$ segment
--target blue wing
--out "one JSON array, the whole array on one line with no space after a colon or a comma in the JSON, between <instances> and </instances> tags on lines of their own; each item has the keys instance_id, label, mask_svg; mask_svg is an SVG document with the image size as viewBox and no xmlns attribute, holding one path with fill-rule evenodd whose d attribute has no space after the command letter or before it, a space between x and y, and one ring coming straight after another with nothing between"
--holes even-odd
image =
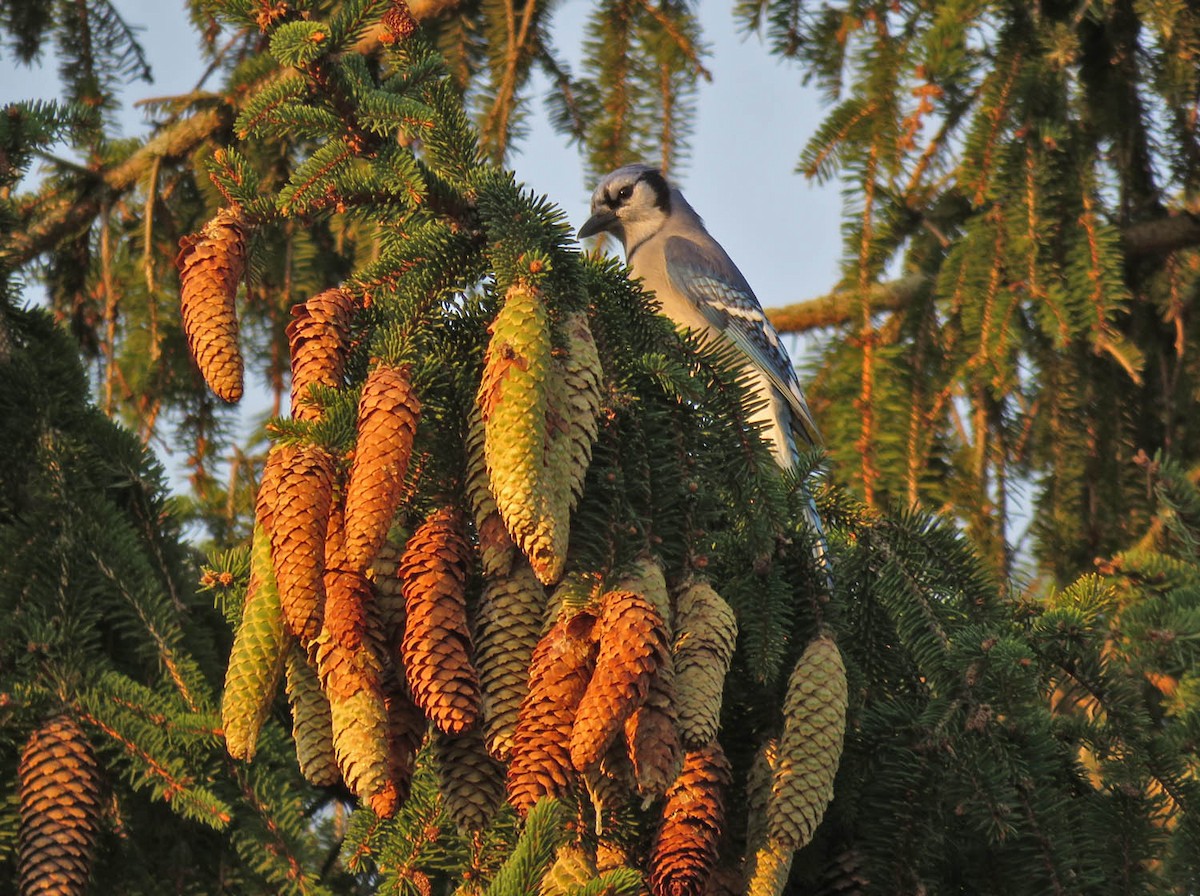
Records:
<instances>
[{"instance_id":1,"label":"blue wing","mask_svg":"<svg viewBox=\"0 0 1200 896\"><path fill-rule=\"evenodd\" d=\"M802 433L811 445L821 445L821 436L805 400L792 364L774 328L767 319L749 284L725 253L719 249L707 252L693 241L680 235L667 238L664 249L667 273L674 287L690 299L713 328L737 345L768 378L790 407Z\"/></svg>"}]
</instances>

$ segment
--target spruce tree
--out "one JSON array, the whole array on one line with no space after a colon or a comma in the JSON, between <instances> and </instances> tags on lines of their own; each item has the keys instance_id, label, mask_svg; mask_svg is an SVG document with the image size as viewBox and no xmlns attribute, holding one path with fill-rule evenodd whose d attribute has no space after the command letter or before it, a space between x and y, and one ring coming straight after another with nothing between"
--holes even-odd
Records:
<instances>
[{"instance_id":1,"label":"spruce tree","mask_svg":"<svg viewBox=\"0 0 1200 896\"><path fill-rule=\"evenodd\" d=\"M1026 387L999 327L956 341L926 334L925 353L896 375L911 328L878 326L872 312L925 301L932 327L945 317L921 267L894 288L872 287L906 220L877 185L909 133L870 104L901 68L888 29L907 12L955 73L936 86L950 96L975 68L954 69L955 34L980 29L960 42L996 95L1013 90L990 59L992 8L948 11L925 33L926 6L759 7L780 48L836 70L847 57L861 63L851 87L873 98L840 108L817 140L846 154L813 153L814 169L846 159L868 171L851 234L851 290L823 304L825 324L849 302L863 338L832 349L818 394L846 393L858 414L823 419L845 487L816 488L817 456L784 482L751 429L735 358L675 334L616 264L580 256L560 213L499 166L517 123L528 71L547 45L543 7L358 2L310 4L235 1L205 6L235 37L215 51L226 87L163 104L178 118L97 171L109 198L146 186L133 214L156 276L146 290L175 293L174 257L185 307L174 346L189 343L213 393L186 390L200 459L213 443L238 371L269 370L277 407L268 456L239 465L233 490L199 478L217 540L252 542L211 562L236 628L222 708L227 749L259 770L290 720L298 767L313 786L358 798L341 858L359 888L411 892L655 892L1185 893L1197 886L1194 741L1194 484L1173 460L1142 458L1140 514L1093 543L1066 526L1054 531L1075 555L1047 553L1063 589L1030 597L1007 584L1006 512L995 510L998 435L970 454L970 438L1018 408ZM561 72L560 124L574 126L599 168L649 151L646 122L686 108L671 91L678 71L703 71L683 5L601 4L594 23L592 84ZM104 217L78 177L63 200L52 185L21 201L18 262L55 248L64 228L87 222L102 284ZM1037 244L1092 293L1055 292L1077 316L1111 273L1112 227L1089 218L1109 195L1098 186L1078 203L1073 238ZM830 596L813 566L800 486L815 488L828 525L838 585ZM1010 219L997 211L971 260L912 237L911 246L964 278L995 270L994 237ZM1069 362L1130 361L1100 309L1096 343L1068 328ZM964 331L996 319L986 291L963 289L951 323ZM629 62L655 28L678 69ZM1004 8L1015 21L1065 18L1082 30L1101 14ZM900 450L895 419L940 450L937 462ZM969 391L953 386L954 346L980 354ZM1080 471L1064 462L1054 488L1078 501ZM911 384L931 401L914 412L887 391ZM995 137L983 130L967 146L987 171ZM972 412L961 437L928 413ZM952 509L971 538L954 526L909 502ZM939 93L923 89L911 138ZM1023 194L987 180L983 197ZM284 678L291 719L271 690ZM1074 579L1097 553L1100 576ZM656 132L668 149L680 132L673 124ZM63 730L48 713L37 730ZM976 371L985 360L1010 378ZM879 144L854 144L864 127Z\"/></svg>"}]
</instances>

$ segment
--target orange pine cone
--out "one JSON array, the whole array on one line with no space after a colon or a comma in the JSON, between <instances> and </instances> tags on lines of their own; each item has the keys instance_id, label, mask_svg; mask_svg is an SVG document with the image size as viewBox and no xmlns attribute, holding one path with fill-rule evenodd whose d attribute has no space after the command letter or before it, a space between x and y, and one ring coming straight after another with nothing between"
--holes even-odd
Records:
<instances>
[{"instance_id":1,"label":"orange pine cone","mask_svg":"<svg viewBox=\"0 0 1200 896\"><path fill-rule=\"evenodd\" d=\"M466 576L472 551L464 535L462 516L454 507L435 511L409 539L400 567L406 610L406 629L401 648L407 679L415 700L438 729L448 734L460 734L477 724L480 711L479 677L470 660L472 647L467 620L465 593Z\"/></svg>"},{"instance_id":2,"label":"orange pine cone","mask_svg":"<svg viewBox=\"0 0 1200 896\"><path fill-rule=\"evenodd\" d=\"M367 802L379 817L389 817L399 805L400 797L392 772L388 712L383 689L383 671L373 652L367 649L351 650L331 637L329 631L322 631L312 645L322 689L329 700L334 752L345 783L356 796Z\"/></svg>"},{"instance_id":3,"label":"orange pine cone","mask_svg":"<svg viewBox=\"0 0 1200 896\"><path fill-rule=\"evenodd\" d=\"M306 400L313 385L336 387L341 385L350 339L350 323L355 301L346 290L330 289L309 298L306 302L293 306L291 313L293 318L286 330L289 343L292 376L291 391L291 416L298 420L316 420L321 412Z\"/></svg>"},{"instance_id":4,"label":"orange pine cone","mask_svg":"<svg viewBox=\"0 0 1200 896\"><path fill-rule=\"evenodd\" d=\"M537 645L531 662L529 690L521 706L509 764L507 785L509 802L524 816L542 796L558 797L566 793L575 779L570 754L570 739L575 713L583 697L595 665L597 648L593 636L596 618L585 612L561 617Z\"/></svg>"},{"instance_id":5,"label":"orange pine cone","mask_svg":"<svg viewBox=\"0 0 1200 896\"><path fill-rule=\"evenodd\" d=\"M346 551L348 568L362 572L369 566L385 540L403 493L404 483L420 413L420 404L410 384L408 369L381 364L372 369L363 388L358 410L358 441L347 487L346 510Z\"/></svg>"},{"instance_id":6,"label":"orange pine cone","mask_svg":"<svg viewBox=\"0 0 1200 896\"><path fill-rule=\"evenodd\" d=\"M628 719L646 700L651 681L660 665L665 663L669 648L663 619L653 605L641 595L628 591L610 591L603 595L597 634L599 646L596 668L579 706L572 732L570 747L572 761L576 769L582 771L596 764Z\"/></svg>"},{"instance_id":7,"label":"orange pine cone","mask_svg":"<svg viewBox=\"0 0 1200 896\"><path fill-rule=\"evenodd\" d=\"M667 791L663 812L663 820L652 848L649 863L649 885L654 896L703 896L718 857L718 845L724 821L723 791L730 782L730 767L719 745L715 742L704 748L687 754L679 776Z\"/></svg>"},{"instance_id":8,"label":"orange pine cone","mask_svg":"<svg viewBox=\"0 0 1200 896\"><path fill-rule=\"evenodd\" d=\"M648 799L662 795L674 779L678 770L681 748L676 719L673 659L668 652L651 680L645 703L632 714L625 723L625 737L639 792Z\"/></svg>"},{"instance_id":9,"label":"orange pine cone","mask_svg":"<svg viewBox=\"0 0 1200 896\"><path fill-rule=\"evenodd\" d=\"M93 752L84 732L75 720L65 713L48 720L31 734L23 749L18 769L20 812L17 851L19 887L22 895L73 896L87 891L100 820L100 774Z\"/></svg>"},{"instance_id":10,"label":"orange pine cone","mask_svg":"<svg viewBox=\"0 0 1200 896\"><path fill-rule=\"evenodd\" d=\"M285 627L306 646L316 637L321 625L325 599L324 574L326 530L331 507L334 475L333 461L323 449L307 445L277 445L272 451L272 456L279 454L279 470L269 483L266 476L260 490L260 515L270 519L269 530L273 563L277 580ZM271 495L265 491L271 483L275 486Z\"/></svg>"},{"instance_id":11,"label":"orange pine cone","mask_svg":"<svg viewBox=\"0 0 1200 896\"><path fill-rule=\"evenodd\" d=\"M238 402L243 393L243 363L238 344L238 324L236 312L236 292L245 270L246 241L245 222L239 209L222 209L196 234L182 238L175 262L181 277L181 316L190 352L208 385L219 398L230 403Z\"/></svg>"}]
</instances>

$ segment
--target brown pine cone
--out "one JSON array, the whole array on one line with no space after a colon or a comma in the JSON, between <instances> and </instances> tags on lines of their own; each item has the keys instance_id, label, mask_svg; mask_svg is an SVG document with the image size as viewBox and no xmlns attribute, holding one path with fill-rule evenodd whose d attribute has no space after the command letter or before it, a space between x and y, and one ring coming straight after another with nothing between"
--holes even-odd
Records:
<instances>
[{"instance_id":1,"label":"brown pine cone","mask_svg":"<svg viewBox=\"0 0 1200 896\"><path fill-rule=\"evenodd\" d=\"M18 797L20 806L17 851L17 865L20 893L24 896L73 896L86 892L92 865L101 813L99 768L85 733L74 719L64 713L51 718L31 733L23 749L18 769Z\"/></svg>"},{"instance_id":2,"label":"brown pine cone","mask_svg":"<svg viewBox=\"0 0 1200 896\"><path fill-rule=\"evenodd\" d=\"M286 689L291 710L298 765L304 778L316 786L332 786L342 781L334 748L330 704L322 690L315 670L306 658L302 649L294 641L286 656Z\"/></svg>"},{"instance_id":3,"label":"brown pine cone","mask_svg":"<svg viewBox=\"0 0 1200 896\"><path fill-rule=\"evenodd\" d=\"M488 754L481 732L473 730L463 735L454 737L440 733L435 734L434 745L440 790L445 808L459 830L465 832L479 832L485 828L505 798L505 767Z\"/></svg>"},{"instance_id":4,"label":"brown pine cone","mask_svg":"<svg viewBox=\"0 0 1200 896\"><path fill-rule=\"evenodd\" d=\"M403 684L393 675L385 675L384 691L387 716L389 754L389 773L401 803L408 798L419 752L428 727L428 722L423 712L413 701Z\"/></svg>"},{"instance_id":5,"label":"brown pine cone","mask_svg":"<svg viewBox=\"0 0 1200 896\"><path fill-rule=\"evenodd\" d=\"M238 402L243 392L243 363L238 343L238 324L236 312L236 292L245 270L246 240L245 222L239 209L221 209L197 234L182 238L175 262L181 278L181 317L190 352L208 385L219 398L230 403Z\"/></svg>"},{"instance_id":6,"label":"brown pine cone","mask_svg":"<svg viewBox=\"0 0 1200 896\"><path fill-rule=\"evenodd\" d=\"M687 753L681 772L667 792L660 826L649 858L649 885L654 896L702 896L718 857L718 845L724 822L724 792L730 781L729 765L719 745L714 742L705 748Z\"/></svg>"},{"instance_id":7,"label":"brown pine cone","mask_svg":"<svg viewBox=\"0 0 1200 896\"><path fill-rule=\"evenodd\" d=\"M367 573L367 577L374 587L374 600L373 609L380 622L389 654L398 658L405 627L405 611L402 581L399 574L406 539L397 538L390 537L385 541Z\"/></svg>"},{"instance_id":8,"label":"brown pine cone","mask_svg":"<svg viewBox=\"0 0 1200 896\"><path fill-rule=\"evenodd\" d=\"M530 662L542 632L546 601L543 588L524 557L514 558L509 573L492 575L485 583L476 618L476 666L480 676L485 741L491 754L502 761L509 758L521 703L528 690Z\"/></svg>"},{"instance_id":9,"label":"brown pine cone","mask_svg":"<svg viewBox=\"0 0 1200 896\"><path fill-rule=\"evenodd\" d=\"M358 439L348 481L346 503L346 551L348 568L362 572L369 566L385 540L403 494L404 483L420 413L420 403L411 387L408 369L380 364L372 369L364 385L358 409Z\"/></svg>"},{"instance_id":10,"label":"brown pine cone","mask_svg":"<svg viewBox=\"0 0 1200 896\"><path fill-rule=\"evenodd\" d=\"M465 492L471 508L476 530L477 542L483 573L487 578L506 575L510 571L516 551L515 545L505 526L492 493L485 458L485 430L481 412L477 404L473 403L470 410L465 444L466 458Z\"/></svg>"},{"instance_id":11,"label":"brown pine cone","mask_svg":"<svg viewBox=\"0 0 1200 896\"><path fill-rule=\"evenodd\" d=\"M307 421L319 419L321 411L308 400L313 384L334 388L341 386L350 339L350 322L354 307L353 297L343 289L330 289L309 298L306 302L293 306L291 312L293 319L285 329L289 343L292 375L291 390L291 414L293 419Z\"/></svg>"},{"instance_id":12,"label":"brown pine cone","mask_svg":"<svg viewBox=\"0 0 1200 896\"><path fill-rule=\"evenodd\" d=\"M596 668L579 706L571 737L571 757L575 768L582 771L596 764L628 719L646 700L651 681L660 665L664 664L669 650L663 619L651 603L640 595L627 591L609 591L602 597L597 632L599 647Z\"/></svg>"},{"instance_id":13,"label":"brown pine cone","mask_svg":"<svg viewBox=\"0 0 1200 896\"><path fill-rule=\"evenodd\" d=\"M652 679L645 703L632 714L625 723L625 738L636 779L638 792L647 800L661 796L676 777L682 750L677 730L673 662L668 652Z\"/></svg>"},{"instance_id":14,"label":"brown pine cone","mask_svg":"<svg viewBox=\"0 0 1200 896\"><path fill-rule=\"evenodd\" d=\"M325 540L332 501L334 472L333 461L323 449L309 445L280 445L272 449L272 457L278 452L280 466L273 495L266 494L267 478L260 488L260 497L271 508L262 514L270 519L269 531L273 563L286 627L304 646L312 642L321 626L325 597L323 577L325 565Z\"/></svg>"},{"instance_id":15,"label":"brown pine cone","mask_svg":"<svg viewBox=\"0 0 1200 896\"><path fill-rule=\"evenodd\" d=\"M575 714L594 669L597 649L593 636L596 618L585 612L571 616L563 615L537 645L531 662L529 690L521 706L509 764L507 785L510 803L524 816L542 796L564 796L576 778L570 756L570 737Z\"/></svg>"},{"instance_id":16,"label":"brown pine cone","mask_svg":"<svg viewBox=\"0 0 1200 896\"><path fill-rule=\"evenodd\" d=\"M479 678L471 660L472 645L467 622L465 587L471 549L463 533L463 521L457 509L447 507L433 513L414 533L408 542L400 568L406 607L406 626L402 649L406 677L416 702L439 729L448 734L460 734L477 724L480 708Z\"/></svg>"}]
</instances>

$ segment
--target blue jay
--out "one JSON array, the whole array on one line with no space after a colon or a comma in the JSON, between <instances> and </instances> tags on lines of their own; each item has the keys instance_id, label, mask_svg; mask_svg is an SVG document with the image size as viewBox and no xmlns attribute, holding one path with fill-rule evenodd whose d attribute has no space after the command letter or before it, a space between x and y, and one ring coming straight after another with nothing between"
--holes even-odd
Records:
<instances>
[{"instance_id":1,"label":"blue jay","mask_svg":"<svg viewBox=\"0 0 1200 896\"><path fill-rule=\"evenodd\" d=\"M578 232L579 239L609 231L622 242L630 271L655 293L665 314L679 327L689 329L710 341L735 344L745 356L755 391L767 401L752 419L762 422L776 461L785 471L794 468L800 449L823 443L805 399L792 363L747 281L678 189L670 184L657 168L634 163L617 169L602 178L591 198L591 216ZM828 576L828 567L820 518L809 500L809 521L818 534L818 560Z\"/></svg>"}]
</instances>

